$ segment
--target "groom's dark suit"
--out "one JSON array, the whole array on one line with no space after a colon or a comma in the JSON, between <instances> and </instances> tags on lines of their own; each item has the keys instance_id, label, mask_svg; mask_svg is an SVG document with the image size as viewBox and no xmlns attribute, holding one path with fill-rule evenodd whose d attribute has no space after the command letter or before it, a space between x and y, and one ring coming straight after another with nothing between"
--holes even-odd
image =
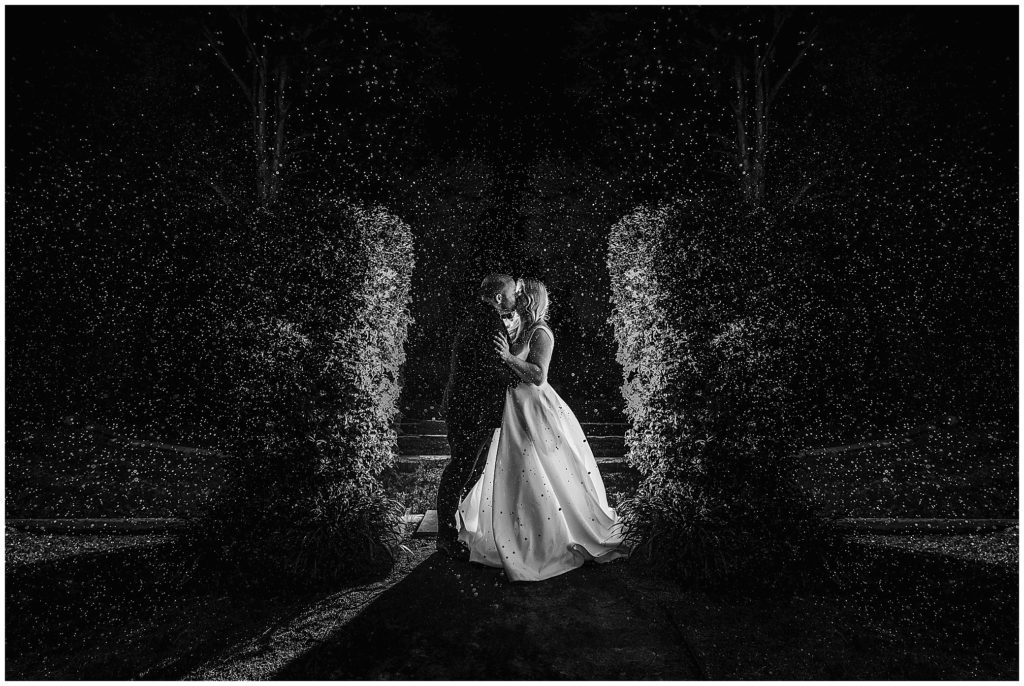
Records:
<instances>
[{"instance_id":1,"label":"groom's dark suit","mask_svg":"<svg viewBox=\"0 0 1024 686\"><path fill-rule=\"evenodd\" d=\"M449 379L445 392L446 406L445 416L451 453L450 462L443 472L437 493L438 541L452 541L457 538L456 513L458 504L480 477L486 464L487 450L494 428L501 427L506 389L520 380L500 359L495 350L494 339L496 334L509 339L506 328L496 308L479 299L468 311L458 327L452 351Z\"/></svg>"}]
</instances>

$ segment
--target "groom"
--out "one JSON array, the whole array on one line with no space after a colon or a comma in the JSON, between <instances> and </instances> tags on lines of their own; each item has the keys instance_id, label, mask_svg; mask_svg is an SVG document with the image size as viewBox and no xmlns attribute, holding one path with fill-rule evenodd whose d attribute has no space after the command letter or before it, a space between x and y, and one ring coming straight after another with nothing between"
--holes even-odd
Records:
<instances>
[{"instance_id":1,"label":"groom","mask_svg":"<svg viewBox=\"0 0 1024 686\"><path fill-rule=\"evenodd\" d=\"M519 380L512 371L502 363L494 348L495 334L509 338L501 315L514 312L516 303L514 278L504 274L490 274L483 279L476 299L458 325L452 350L449 379L445 390L443 404L451 453L450 463L443 471L438 489L436 505L438 520L437 550L457 559L469 560L469 549L457 539L458 532L456 514L459 504L482 474L493 430L501 426L506 388Z\"/></svg>"}]
</instances>

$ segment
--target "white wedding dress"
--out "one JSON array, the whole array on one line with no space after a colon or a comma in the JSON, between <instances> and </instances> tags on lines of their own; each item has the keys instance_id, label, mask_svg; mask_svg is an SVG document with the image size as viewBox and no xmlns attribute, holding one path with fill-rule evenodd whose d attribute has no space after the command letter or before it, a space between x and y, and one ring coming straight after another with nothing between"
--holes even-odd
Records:
<instances>
[{"instance_id":1,"label":"white wedding dress","mask_svg":"<svg viewBox=\"0 0 1024 686\"><path fill-rule=\"evenodd\" d=\"M623 524L608 503L603 481L580 423L547 381L539 386L524 382L507 390L502 427L494 430L483 474L459 504L460 526L458 538L469 546L470 561L504 569L509 581L540 581L582 566L588 560L603 564L630 554L623 543ZM515 355L524 360L528 356L530 340Z\"/></svg>"}]
</instances>

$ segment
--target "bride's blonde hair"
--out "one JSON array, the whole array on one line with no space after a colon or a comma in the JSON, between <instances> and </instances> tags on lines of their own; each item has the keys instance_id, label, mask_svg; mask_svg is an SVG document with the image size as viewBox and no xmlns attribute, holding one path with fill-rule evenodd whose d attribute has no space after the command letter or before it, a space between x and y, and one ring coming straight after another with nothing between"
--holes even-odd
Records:
<instances>
[{"instance_id":1,"label":"bride's blonde hair","mask_svg":"<svg viewBox=\"0 0 1024 686\"><path fill-rule=\"evenodd\" d=\"M519 310L519 298L525 298L527 307L523 308L524 312L509 332L511 340L515 342L535 324L546 321L548 309L548 295L546 287L540 280L529 278L519 278L516 283L517 310Z\"/></svg>"}]
</instances>

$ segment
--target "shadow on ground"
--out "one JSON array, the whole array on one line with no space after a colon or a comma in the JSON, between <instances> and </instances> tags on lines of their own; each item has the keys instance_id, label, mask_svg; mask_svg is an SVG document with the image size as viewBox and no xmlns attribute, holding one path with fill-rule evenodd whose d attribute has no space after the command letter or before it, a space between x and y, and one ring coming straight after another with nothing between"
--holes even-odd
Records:
<instances>
[{"instance_id":1,"label":"shadow on ground","mask_svg":"<svg viewBox=\"0 0 1024 686\"><path fill-rule=\"evenodd\" d=\"M279 679L408 680L453 679L508 680L547 679L603 680L608 679L659 679L680 680L700 678L700 671L678 627L660 610L655 594L645 593L635 571L622 561L601 565L592 564L540 582L508 582L502 570L452 560L435 552L400 582L376 598L359 616L272 676Z\"/></svg>"},{"instance_id":2,"label":"shadow on ground","mask_svg":"<svg viewBox=\"0 0 1024 686\"><path fill-rule=\"evenodd\" d=\"M404 551L386 577L315 592L284 589L272 593L230 588L197 588L185 593L162 584L159 569L175 551L162 543L28 563L7 563L5 662L6 677L21 680L83 679L240 680L294 679L489 680L565 679L582 680L651 679L839 680L1016 680L1018 673L1016 533L1009 558L997 566L886 546L877 549L851 544L829 564L832 584L789 594L754 592L713 594L652 577L639 560L589 565L541 582L508 582L502 570L453 561L436 553L432 539L405 539Z\"/></svg>"},{"instance_id":3,"label":"shadow on ground","mask_svg":"<svg viewBox=\"0 0 1024 686\"><path fill-rule=\"evenodd\" d=\"M244 592L182 592L167 582L161 571L168 557L178 552L174 544L163 544L117 549L12 566L8 560L6 592L6 677L19 680L80 679L114 680L183 678L193 669L219 657L223 652L293 615L296 604L309 604L326 594L281 594L271 597Z\"/></svg>"}]
</instances>

